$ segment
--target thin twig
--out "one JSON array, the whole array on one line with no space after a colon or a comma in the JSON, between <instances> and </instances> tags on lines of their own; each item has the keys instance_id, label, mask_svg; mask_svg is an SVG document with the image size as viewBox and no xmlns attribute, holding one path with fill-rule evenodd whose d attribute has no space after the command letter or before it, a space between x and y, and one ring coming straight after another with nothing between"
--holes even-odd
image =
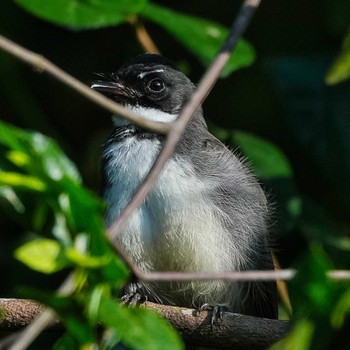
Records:
<instances>
[{"instance_id":1,"label":"thin twig","mask_svg":"<svg viewBox=\"0 0 350 350\"><path fill-rule=\"evenodd\" d=\"M296 275L296 271L292 269L286 269L277 271L273 270L255 271L256 270L245 271L223 272L151 272L146 273L142 275L142 280L146 282L161 281L175 281L173 282L182 281L209 281L218 280L241 281L260 281L283 280L290 280Z\"/></svg>"},{"instance_id":2,"label":"thin twig","mask_svg":"<svg viewBox=\"0 0 350 350\"><path fill-rule=\"evenodd\" d=\"M205 99L217 80L239 38L247 27L253 14L261 1L259 0L246 0L243 4L237 18L231 27L230 32L219 53L202 78L196 90L173 125L167 137L163 147L151 169L144 181L126 207L110 226L107 231L108 238L114 248L129 266L133 273L141 280L147 279L147 274L140 270L138 266L131 260L117 242L116 239L122 228L134 211L148 195L165 164L171 156L187 125L196 111ZM160 273L159 280L162 280Z\"/></svg>"},{"instance_id":3,"label":"thin twig","mask_svg":"<svg viewBox=\"0 0 350 350\"><path fill-rule=\"evenodd\" d=\"M335 281L350 280L350 270L332 270L327 272L327 276L331 279Z\"/></svg>"},{"instance_id":4,"label":"thin twig","mask_svg":"<svg viewBox=\"0 0 350 350\"><path fill-rule=\"evenodd\" d=\"M151 53L160 54L160 51L156 45L152 38L147 31L144 25L137 16L132 16L129 20L128 22L134 27L137 40L145 51Z\"/></svg>"},{"instance_id":5,"label":"thin twig","mask_svg":"<svg viewBox=\"0 0 350 350\"><path fill-rule=\"evenodd\" d=\"M154 122L147 120L128 110L119 104L97 92L73 77L55 65L46 58L27 49L26 49L1 35L0 36L0 48L32 66L39 72L46 72L76 91L85 97L114 114L118 115L141 127L163 134L168 133L172 125L169 123L164 123Z\"/></svg>"}]
</instances>

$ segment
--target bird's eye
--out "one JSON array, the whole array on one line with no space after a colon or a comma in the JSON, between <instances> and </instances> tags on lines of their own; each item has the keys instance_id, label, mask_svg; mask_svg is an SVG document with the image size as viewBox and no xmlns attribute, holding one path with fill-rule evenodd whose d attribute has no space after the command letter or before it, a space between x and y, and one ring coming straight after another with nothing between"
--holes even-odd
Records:
<instances>
[{"instance_id":1,"label":"bird's eye","mask_svg":"<svg viewBox=\"0 0 350 350\"><path fill-rule=\"evenodd\" d=\"M148 87L152 92L162 92L160 91L164 90L165 86L163 81L159 79L154 79L149 82Z\"/></svg>"}]
</instances>

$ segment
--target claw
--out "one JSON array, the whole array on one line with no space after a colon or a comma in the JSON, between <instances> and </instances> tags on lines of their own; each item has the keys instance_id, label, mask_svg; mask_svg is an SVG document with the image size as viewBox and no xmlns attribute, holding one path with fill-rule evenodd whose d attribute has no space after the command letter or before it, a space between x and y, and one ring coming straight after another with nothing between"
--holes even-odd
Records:
<instances>
[{"instance_id":1,"label":"claw","mask_svg":"<svg viewBox=\"0 0 350 350\"><path fill-rule=\"evenodd\" d=\"M121 297L120 299L123 304L130 306L136 306L148 301L148 297L143 292L142 286L138 284L130 284L125 288L124 293Z\"/></svg>"},{"instance_id":2,"label":"claw","mask_svg":"<svg viewBox=\"0 0 350 350\"><path fill-rule=\"evenodd\" d=\"M222 319L223 315L223 312L228 308L224 305L211 305L207 303L205 303L199 308L199 312L206 311L211 311L210 322L212 328L213 326L215 321L217 321L217 322Z\"/></svg>"}]
</instances>

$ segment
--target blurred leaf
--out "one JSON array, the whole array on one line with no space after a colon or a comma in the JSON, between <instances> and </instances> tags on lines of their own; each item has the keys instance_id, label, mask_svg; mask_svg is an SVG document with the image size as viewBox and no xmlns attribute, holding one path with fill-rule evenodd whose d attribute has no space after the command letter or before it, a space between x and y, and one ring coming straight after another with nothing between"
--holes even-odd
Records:
<instances>
[{"instance_id":1,"label":"blurred leaf","mask_svg":"<svg viewBox=\"0 0 350 350\"><path fill-rule=\"evenodd\" d=\"M70 296L61 296L53 293L43 292L43 291L30 288L24 288L24 292L27 297L37 300L41 303L48 306L56 311L60 318L64 319L65 327L69 333L78 341L80 346L76 347L76 349L84 349L84 345L88 350L90 345L94 343L96 335L94 329L85 315L84 304L87 301L86 294L82 293Z\"/></svg>"},{"instance_id":2,"label":"blurred leaf","mask_svg":"<svg viewBox=\"0 0 350 350\"><path fill-rule=\"evenodd\" d=\"M340 298L337 302L335 307L332 312L331 317L331 322L333 327L339 329L343 327L346 316L348 316L350 312L350 287Z\"/></svg>"},{"instance_id":3,"label":"blurred leaf","mask_svg":"<svg viewBox=\"0 0 350 350\"><path fill-rule=\"evenodd\" d=\"M56 241L48 239L39 239L27 243L16 249L15 253L15 257L20 261L32 269L46 274L50 274L58 271L68 266L68 260L64 258L60 244Z\"/></svg>"},{"instance_id":4,"label":"blurred leaf","mask_svg":"<svg viewBox=\"0 0 350 350\"><path fill-rule=\"evenodd\" d=\"M46 185L42 181L35 177L31 176L23 175L18 173L10 172L6 172L0 171L0 186L2 185L6 186L15 187L19 187L23 189L30 190L32 190L42 192L46 190Z\"/></svg>"},{"instance_id":5,"label":"blurred leaf","mask_svg":"<svg viewBox=\"0 0 350 350\"><path fill-rule=\"evenodd\" d=\"M233 131L233 139L235 144L239 146L240 150L254 165L254 170L257 176L263 179L279 177L293 177L292 169L287 158L280 149L270 142L251 134L240 131Z\"/></svg>"},{"instance_id":6,"label":"blurred leaf","mask_svg":"<svg viewBox=\"0 0 350 350\"><path fill-rule=\"evenodd\" d=\"M293 327L293 329L289 332L287 336L277 343L270 348L270 350L306 350L311 349L310 347L314 330L314 324L310 321L306 320L302 320L297 322Z\"/></svg>"},{"instance_id":7,"label":"blurred leaf","mask_svg":"<svg viewBox=\"0 0 350 350\"><path fill-rule=\"evenodd\" d=\"M18 151L9 151L7 155L7 157L11 162L19 167L21 167L30 163L30 161L29 157L25 153Z\"/></svg>"},{"instance_id":8,"label":"blurred leaf","mask_svg":"<svg viewBox=\"0 0 350 350\"><path fill-rule=\"evenodd\" d=\"M75 350L79 348L79 345L75 338L73 337L68 333L65 333L54 345L53 350Z\"/></svg>"},{"instance_id":9,"label":"blurred leaf","mask_svg":"<svg viewBox=\"0 0 350 350\"><path fill-rule=\"evenodd\" d=\"M326 75L326 83L329 85L333 85L341 82L349 78L350 78L350 30L344 40L343 46L341 52Z\"/></svg>"},{"instance_id":10,"label":"blurred leaf","mask_svg":"<svg viewBox=\"0 0 350 350\"><path fill-rule=\"evenodd\" d=\"M330 236L326 237L326 243L328 243L330 245L335 247L340 250L345 250L343 251L349 252L350 250L350 238L345 236L339 237L335 237L328 235Z\"/></svg>"},{"instance_id":11,"label":"blurred leaf","mask_svg":"<svg viewBox=\"0 0 350 350\"><path fill-rule=\"evenodd\" d=\"M48 2L45 0L15 0L19 5L36 16L53 23L74 29L79 29L98 28L106 26L115 25L125 22L132 16L139 14L163 27L173 35L184 45L197 56L204 65L208 66L218 52L221 45L228 35L228 31L225 27L214 22L197 17L185 15L155 4L146 2L148 0L120 0L116 1L104 0L52 0ZM255 58L255 53L251 45L242 39L237 44L233 54L230 58L223 71L221 76L226 76L235 70L251 65Z\"/></svg>"},{"instance_id":12,"label":"blurred leaf","mask_svg":"<svg viewBox=\"0 0 350 350\"><path fill-rule=\"evenodd\" d=\"M120 0L116 1L104 0L52 0L48 1L44 0L15 0L19 5L34 15L51 22L74 29L79 29L98 28L113 25L117 25L126 21L129 16L138 12L145 4L148 0Z\"/></svg>"},{"instance_id":13,"label":"blurred leaf","mask_svg":"<svg viewBox=\"0 0 350 350\"><path fill-rule=\"evenodd\" d=\"M54 141L35 131L25 131L0 121L0 143L9 148L7 158L16 165L22 167L26 170L32 172L32 175L46 175L50 180L57 181L65 177L79 183L81 182L80 176L75 166L62 152ZM0 167L2 162L0 157Z\"/></svg>"},{"instance_id":14,"label":"blurred leaf","mask_svg":"<svg viewBox=\"0 0 350 350\"><path fill-rule=\"evenodd\" d=\"M188 16L153 3L150 3L141 10L140 15L158 24L167 30L180 42L189 50L195 54L205 66L208 66L218 52L220 47L228 35L228 29L215 22L192 16ZM251 45L244 40L242 38L237 44L233 54L226 65L222 75L226 76L235 70L251 65L255 58L255 54Z\"/></svg>"},{"instance_id":15,"label":"blurred leaf","mask_svg":"<svg viewBox=\"0 0 350 350\"><path fill-rule=\"evenodd\" d=\"M299 320L307 318L313 319L318 321L321 329L321 322L328 324L328 319L332 309L334 300L336 297L334 283L327 277L326 272L334 268L330 259L320 244L312 243L308 252L303 257L296 266L297 274L295 278L290 282L291 302L292 300L294 319Z\"/></svg>"},{"instance_id":16,"label":"blurred leaf","mask_svg":"<svg viewBox=\"0 0 350 350\"><path fill-rule=\"evenodd\" d=\"M66 257L75 264L81 267L90 268L98 268L106 265L111 262L111 255L104 255L100 257L90 256L82 253L73 248L68 248L65 252Z\"/></svg>"},{"instance_id":17,"label":"blurred leaf","mask_svg":"<svg viewBox=\"0 0 350 350\"><path fill-rule=\"evenodd\" d=\"M295 267L298 272L295 278L289 284L289 288L293 310L293 318L297 327L300 322L308 322L313 329L311 344L307 349L328 349L332 340L333 332L330 326L330 317L335 303L338 299L339 294L337 285L327 277L326 272L333 269L334 267L330 258L320 244L310 243L310 249L303 257ZM301 330L295 329L296 334Z\"/></svg>"},{"instance_id":18,"label":"blurred leaf","mask_svg":"<svg viewBox=\"0 0 350 350\"><path fill-rule=\"evenodd\" d=\"M177 350L183 349L183 345L179 336L173 328L168 323L153 312L143 308L130 308L119 305L117 305L115 301L111 299L102 298L100 301L99 316L100 322L110 327L114 328L120 338L125 345L135 350Z\"/></svg>"}]
</instances>

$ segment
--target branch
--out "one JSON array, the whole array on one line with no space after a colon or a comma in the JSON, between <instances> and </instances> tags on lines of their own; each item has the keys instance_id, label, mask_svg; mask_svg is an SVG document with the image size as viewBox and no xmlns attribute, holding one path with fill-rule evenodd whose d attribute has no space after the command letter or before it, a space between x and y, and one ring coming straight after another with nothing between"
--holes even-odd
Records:
<instances>
[{"instance_id":1,"label":"branch","mask_svg":"<svg viewBox=\"0 0 350 350\"><path fill-rule=\"evenodd\" d=\"M117 103L97 92L73 77L55 65L46 58L27 49L26 49L1 35L0 36L0 49L1 49L9 53L28 64L33 66L38 72L46 72L65 84L85 97L100 106L114 114L117 114L122 117L139 126L162 134L166 134L172 125L169 123L162 123L149 121L126 109Z\"/></svg>"},{"instance_id":2,"label":"branch","mask_svg":"<svg viewBox=\"0 0 350 350\"><path fill-rule=\"evenodd\" d=\"M293 279L297 273L297 271L293 269L282 269L280 270L250 270L244 271L222 272L175 272L171 271L159 272L150 272L142 274L142 281L147 282L161 281L165 282L201 281L207 281L222 280L247 282L252 281L288 281ZM330 270L326 272L326 276L333 281L341 281L350 280L350 270Z\"/></svg>"},{"instance_id":3,"label":"branch","mask_svg":"<svg viewBox=\"0 0 350 350\"><path fill-rule=\"evenodd\" d=\"M141 306L155 311L169 321L174 327L178 329L187 344L199 346L213 346L223 349L264 349L281 339L288 330L289 326L289 321L272 320L232 313L224 312L221 318L217 320L211 326L211 311L204 311L198 312L198 310L158 304L147 302ZM17 299L0 299L0 307L3 311L5 315L0 321L0 332L10 332L29 325L45 308L37 303L29 300ZM63 329L62 323L56 322L51 330Z\"/></svg>"},{"instance_id":4,"label":"branch","mask_svg":"<svg viewBox=\"0 0 350 350\"><path fill-rule=\"evenodd\" d=\"M145 51L146 52L152 53L161 54L160 51L151 37L143 24L137 16L133 16L131 17L130 17L128 22L134 27L135 31L136 37L142 47Z\"/></svg>"},{"instance_id":5,"label":"branch","mask_svg":"<svg viewBox=\"0 0 350 350\"><path fill-rule=\"evenodd\" d=\"M5 318L0 317L0 331L1 331L3 323L9 326L8 319L13 322L14 328L24 323L25 328L8 337L0 340L0 349L19 350L27 349L28 347L42 331L50 325L54 324L56 319L56 315L54 311L48 308L46 309L36 303L22 299L0 299L0 311L5 311ZM72 293L75 287L74 275L71 273L62 284L58 290L58 295L68 295ZM26 319L30 318L31 316L30 322L26 323Z\"/></svg>"},{"instance_id":6,"label":"branch","mask_svg":"<svg viewBox=\"0 0 350 350\"><path fill-rule=\"evenodd\" d=\"M117 236L134 211L142 202L151 190L160 173L168 160L171 156L187 125L198 108L202 104L214 85L230 56L232 50L248 25L252 16L259 4L261 0L245 0L236 19L233 23L228 36L221 48L218 54L200 81L196 90L180 114L177 120L173 124L162 149L146 178L126 207L110 226L107 231L107 235L110 242L119 255L127 263L134 274L139 280L143 280L147 278L147 274L140 270L138 266L129 258L125 252L116 241ZM157 280L162 280L161 274Z\"/></svg>"}]
</instances>

